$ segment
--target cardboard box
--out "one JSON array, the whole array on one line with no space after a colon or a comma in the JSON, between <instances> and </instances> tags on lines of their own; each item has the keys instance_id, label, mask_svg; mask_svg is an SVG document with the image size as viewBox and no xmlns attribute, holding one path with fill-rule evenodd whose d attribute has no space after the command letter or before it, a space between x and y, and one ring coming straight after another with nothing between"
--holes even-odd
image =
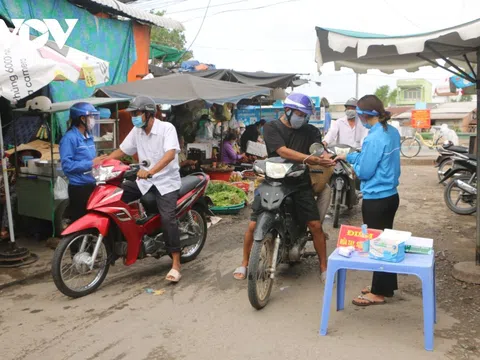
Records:
<instances>
[{"instance_id":1,"label":"cardboard box","mask_svg":"<svg viewBox=\"0 0 480 360\"><path fill-rule=\"evenodd\" d=\"M405 251L408 253L421 254L428 255L433 253L433 239L426 238L410 237L405 243Z\"/></svg>"}]
</instances>

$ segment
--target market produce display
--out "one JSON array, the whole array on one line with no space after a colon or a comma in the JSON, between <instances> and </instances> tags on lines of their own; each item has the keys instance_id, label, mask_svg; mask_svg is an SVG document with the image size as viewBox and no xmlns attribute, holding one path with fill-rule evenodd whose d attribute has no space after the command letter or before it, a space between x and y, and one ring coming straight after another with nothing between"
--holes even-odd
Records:
<instances>
[{"instance_id":1,"label":"market produce display","mask_svg":"<svg viewBox=\"0 0 480 360\"><path fill-rule=\"evenodd\" d=\"M234 170L234 167L227 164L221 163L220 163L215 166L202 166L202 169L206 172L230 172Z\"/></svg>"},{"instance_id":2,"label":"market produce display","mask_svg":"<svg viewBox=\"0 0 480 360\"><path fill-rule=\"evenodd\" d=\"M206 192L206 195L210 197L215 207L228 207L243 204L247 199L245 192L238 188L234 186L227 183L221 182L210 182Z\"/></svg>"},{"instance_id":3,"label":"market produce display","mask_svg":"<svg viewBox=\"0 0 480 360\"><path fill-rule=\"evenodd\" d=\"M231 182L239 182L243 180L242 174L239 172L232 172L232 173L229 180Z\"/></svg>"}]
</instances>

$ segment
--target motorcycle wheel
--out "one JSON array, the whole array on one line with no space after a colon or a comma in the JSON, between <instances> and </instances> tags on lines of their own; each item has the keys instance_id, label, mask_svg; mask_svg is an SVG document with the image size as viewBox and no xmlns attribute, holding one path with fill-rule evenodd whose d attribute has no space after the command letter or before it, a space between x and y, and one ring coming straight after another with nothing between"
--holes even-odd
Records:
<instances>
[{"instance_id":1,"label":"motorcycle wheel","mask_svg":"<svg viewBox=\"0 0 480 360\"><path fill-rule=\"evenodd\" d=\"M419 153L421 149L421 145L419 140L415 138L409 137L410 138L406 138L401 142L401 146L400 150L401 154L405 157L410 158L416 157Z\"/></svg>"},{"instance_id":2,"label":"motorcycle wheel","mask_svg":"<svg viewBox=\"0 0 480 360\"><path fill-rule=\"evenodd\" d=\"M341 203L341 195L342 195L341 191L335 190L335 196L334 209L333 226L334 228L338 228L339 226L339 219Z\"/></svg>"},{"instance_id":3,"label":"motorcycle wheel","mask_svg":"<svg viewBox=\"0 0 480 360\"><path fill-rule=\"evenodd\" d=\"M273 265L274 249L274 234L268 233L262 241L255 241L250 255L248 271L248 296L250 303L255 309L259 310L267 305L273 285L273 280L270 276L270 270Z\"/></svg>"},{"instance_id":4,"label":"motorcycle wheel","mask_svg":"<svg viewBox=\"0 0 480 360\"><path fill-rule=\"evenodd\" d=\"M451 159L446 159L441 162L438 167L437 175L440 182L442 180L446 171L450 169L453 165L453 159L449 158ZM444 181L443 185L445 186L447 185Z\"/></svg>"},{"instance_id":5,"label":"motorcycle wheel","mask_svg":"<svg viewBox=\"0 0 480 360\"><path fill-rule=\"evenodd\" d=\"M471 176L462 175L448 183L445 189L444 195L444 199L447 206L450 210L458 214L463 215L468 215L472 214L476 212L476 195L470 195L474 197L474 201L470 205L468 208L463 208L458 206L460 202L466 204L461 198L463 197L465 192L458 187L455 180L461 180L465 182L469 183ZM459 195L454 200L455 196L451 193L458 191ZM476 179L471 183L472 186L476 186Z\"/></svg>"},{"instance_id":6,"label":"motorcycle wheel","mask_svg":"<svg viewBox=\"0 0 480 360\"><path fill-rule=\"evenodd\" d=\"M110 264L108 260L110 257L110 251L108 246L102 240L93 270L90 270L87 263L93 252L95 245L100 235L96 229L90 229L85 231L72 234L67 236L62 239L56 249L53 257L51 273L57 289L65 295L73 298L77 298L85 296L95 291L103 282L107 275Z\"/></svg>"},{"instance_id":7,"label":"motorcycle wheel","mask_svg":"<svg viewBox=\"0 0 480 360\"><path fill-rule=\"evenodd\" d=\"M199 227L201 232L198 236L199 236L199 241L195 244L182 249L181 258L180 257L181 263L186 263L194 260L199 255L203 248L206 242L207 234L207 222L205 214L201 209L195 207L191 210L190 210L192 217Z\"/></svg>"}]
</instances>

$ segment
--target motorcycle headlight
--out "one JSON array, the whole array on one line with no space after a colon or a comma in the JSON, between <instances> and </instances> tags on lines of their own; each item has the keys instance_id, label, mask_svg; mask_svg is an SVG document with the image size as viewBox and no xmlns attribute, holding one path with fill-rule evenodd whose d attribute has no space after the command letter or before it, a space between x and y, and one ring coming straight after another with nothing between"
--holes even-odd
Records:
<instances>
[{"instance_id":1,"label":"motorcycle headlight","mask_svg":"<svg viewBox=\"0 0 480 360\"><path fill-rule=\"evenodd\" d=\"M99 167L92 169L92 174L96 181L97 182L105 182L118 176L122 172L118 171L113 171L114 167L112 166L105 167L103 166L99 166Z\"/></svg>"},{"instance_id":2,"label":"motorcycle headlight","mask_svg":"<svg viewBox=\"0 0 480 360\"><path fill-rule=\"evenodd\" d=\"M290 169L293 165L294 164L283 164L279 163L267 162L266 165L266 173L267 177L274 179L279 179L284 178Z\"/></svg>"},{"instance_id":3,"label":"motorcycle headlight","mask_svg":"<svg viewBox=\"0 0 480 360\"><path fill-rule=\"evenodd\" d=\"M254 165L253 169L255 173L260 175L264 175L264 171L263 170L260 166Z\"/></svg>"}]
</instances>

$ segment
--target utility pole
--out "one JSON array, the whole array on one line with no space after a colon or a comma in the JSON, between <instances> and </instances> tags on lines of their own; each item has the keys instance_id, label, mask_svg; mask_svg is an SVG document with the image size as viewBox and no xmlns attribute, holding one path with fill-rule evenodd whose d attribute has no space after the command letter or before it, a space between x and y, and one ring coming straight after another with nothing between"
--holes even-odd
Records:
<instances>
[{"instance_id":1,"label":"utility pole","mask_svg":"<svg viewBox=\"0 0 480 360\"><path fill-rule=\"evenodd\" d=\"M359 93L359 75L358 73L354 74L356 75L356 84L355 97L358 101Z\"/></svg>"}]
</instances>

